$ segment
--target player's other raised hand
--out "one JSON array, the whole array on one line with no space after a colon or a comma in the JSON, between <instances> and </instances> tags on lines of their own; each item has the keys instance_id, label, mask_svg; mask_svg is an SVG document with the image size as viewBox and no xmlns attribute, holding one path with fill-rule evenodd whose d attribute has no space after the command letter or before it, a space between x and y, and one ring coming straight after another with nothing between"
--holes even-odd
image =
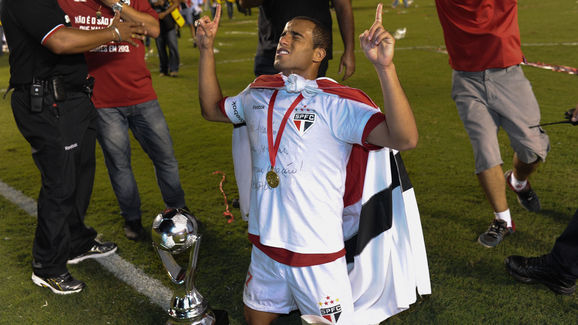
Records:
<instances>
[{"instance_id":1,"label":"player's other raised hand","mask_svg":"<svg viewBox=\"0 0 578 325\"><path fill-rule=\"evenodd\" d=\"M221 16L221 6L222 5L218 4L216 10L214 20L211 20L208 16L204 16L195 22L195 24L197 27L196 38L196 42L200 50L207 49L212 49L218 28Z\"/></svg>"},{"instance_id":2,"label":"player's other raised hand","mask_svg":"<svg viewBox=\"0 0 578 325\"><path fill-rule=\"evenodd\" d=\"M365 30L359 37L360 39L360 43L365 55L376 68L384 68L389 66L392 62L394 54L394 50L395 38L382 26L382 12L383 4L379 3L376 10L375 20L369 30Z\"/></svg>"}]
</instances>

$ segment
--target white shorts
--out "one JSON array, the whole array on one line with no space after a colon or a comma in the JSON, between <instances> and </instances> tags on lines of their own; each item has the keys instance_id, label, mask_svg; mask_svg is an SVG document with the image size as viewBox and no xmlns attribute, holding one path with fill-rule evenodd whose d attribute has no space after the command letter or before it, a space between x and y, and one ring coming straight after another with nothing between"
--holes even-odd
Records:
<instances>
[{"instance_id":1,"label":"white shorts","mask_svg":"<svg viewBox=\"0 0 578 325\"><path fill-rule=\"evenodd\" d=\"M352 295L345 257L340 258L332 262L308 267L294 267L282 264L272 259L253 245L251 261L247 275L243 296L244 305L254 310L273 313L285 314L297 309L304 315L319 315L331 321L335 324L354 324L351 320L353 316L353 304Z\"/></svg>"}]
</instances>

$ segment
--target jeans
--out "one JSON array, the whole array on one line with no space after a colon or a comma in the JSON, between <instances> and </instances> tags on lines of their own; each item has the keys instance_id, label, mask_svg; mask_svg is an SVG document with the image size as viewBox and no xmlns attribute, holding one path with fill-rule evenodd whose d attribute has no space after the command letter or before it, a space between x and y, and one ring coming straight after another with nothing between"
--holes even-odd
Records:
<instances>
[{"instance_id":1,"label":"jeans","mask_svg":"<svg viewBox=\"0 0 578 325\"><path fill-rule=\"evenodd\" d=\"M163 114L157 99L140 104L123 107L103 108L97 109L98 115L98 129L97 138L102 148L111 183L119 204L122 216L128 221L141 220L141 213L140 209L141 201L131 165L131 149L128 128L132 131L134 136L153 163L158 184L165 204L167 208L181 208L185 207L184 193L181 186L177 161L174 155L173 143Z\"/></svg>"},{"instance_id":2,"label":"jeans","mask_svg":"<svg viewBox=\"0 0 578 325\"><path fill-rule=\"evenodd\" d=\"M167 74L170 72L178 72L179 68L180 60L179 56L178 47L177 33L176 28L170 30L160 34L156 39L156 43L159 57L159 63L160 73ZM167 46L168 48L168 56L167 53Z\"/></svg>"}]
</instances>

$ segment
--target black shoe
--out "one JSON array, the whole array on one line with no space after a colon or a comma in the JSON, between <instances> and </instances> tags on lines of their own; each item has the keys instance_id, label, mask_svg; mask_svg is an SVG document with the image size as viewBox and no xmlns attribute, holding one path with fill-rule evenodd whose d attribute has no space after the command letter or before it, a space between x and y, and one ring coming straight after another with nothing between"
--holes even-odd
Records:
<instances>
[{"instance_id":1,"label":"black shoe","mask_svg":"<svg viewBox=\"0 0 578 325\"><path fill-rule=\"evenodd\" d=\"M145 231L141 223L140 219L136 220L130 221L125 222L124 229L125 235L128 239L136 241L140 240L144 238Z\"/></svg>"},{"instance_id":2,"label":"black shoe","mask_svg":"<svg viewBox=\"0 0 578 325\"><path fill-rule=\"evenodd\" d=\"M66 264L76 264L87 259L94 259L103 257L108 256L114 253L117 249L117 245L112 242L107 242L101 243L95 240L92 247L88 251L73 258L68 260Z\"/></svg>"},{"instance_id":3,"label":"black shoe","mask_svg":"<svg viewBox=\"0 0 578 325\"><path fill-rule=\"evenodd\" d=\"M502 220L494 219L491 224L489 228L486 232L481 234L478 238L478 242L485 247L492 248L498 245L503 239L507 235L515 231L515 227L507 227L507 222Z\"/></svg>"},{"instance_id":4,"label":"black shoe","mask_svg":"<svg viewBox=\"0 0 578 325\"><path fill-rule=\"evenodd\" d=\"M512 186L510 181L512 173L512 170L508 170L505 174L506 182L509 188L514 191L517 195L518 202L527 210L531 212L538 212L541 208L541 206L538 197L531 187L529 180L524 188L524 189L518 191Z\"/></svg>"},{"instance_id":5,"label":"black shoe","mask_svg":"<svg viewBox=\"0 0 578 325\"><path fill-rule=\"evenodd\" d=\"M571 295L574 293L576 288L575 279L566 277L557 272L546 260L546 255L538 257L531 257L527 258L522 256L510 256L505 259L506 268L511 275L517 280L524 283L541 283L545 285L554 292L558 294Z\"/></svg>"},{"instance_id":6,"label":"black shoe","mask_svg":"<svg viewBox=\"0 0 578 325\"><path fill-rule=\"evenodd\" d=\"M37 275L33 273L31 278L34 284L38 285L37 286L49 288L53 293L62 295L76 293L81 291L86 286L84 282L75 279L70 275L71 274L67 272L63 274L56 277L48 278L44 278Z\"/></svg>"}]
</instances>

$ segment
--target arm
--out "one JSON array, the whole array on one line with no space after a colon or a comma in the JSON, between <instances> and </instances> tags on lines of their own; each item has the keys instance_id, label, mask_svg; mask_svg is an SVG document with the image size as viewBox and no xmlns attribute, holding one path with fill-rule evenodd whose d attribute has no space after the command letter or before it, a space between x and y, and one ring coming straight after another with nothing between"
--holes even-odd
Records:
<instances>
[{"instance_id":1,"label":"arm","mask_svg":"<svg viewBox=\"0 0 578 325\"><path fill-rule=\"evenodd\" d=\"M381 23L382 7L381 3L377 6L376 19L371 28L360 35L361 46L366 56L372 63L377 72L380 81L382 93L384 98L384 113L386 117L386 121L381 123L370 132L367 139L369 143L402 151L412 149L416 147L418 139L418 132L412 110L398 79L395 67L393 63L394 46L395 40L383 27Z\"/></svg>"},{"instance_id":2,"label":"arm","mask_svg":"<svg viewBox=\"0 0 578 325\"><path fill-rule=\"evenodd\" d=\"M338 74L343 73L343 80L347 79L355 72L354 37L354 21L351 0L333 0L340 31L344 46L344 52L341 58Z\"/></svg>"},{"instance_id":3,"label":"arm","mask_svg":"<svg viewBox=\"0 0 578 325\"><path fill-rule=\"evenodd\" d=\"M223 97L216 73L216 68L213 47L216 34L221 15L221 6L217 4L217 7L214 21L211 21L206 15L197 21L198 27L196 35L196 39L200 53L199 62L199 74L198 78L199 88L199 95L202 117L209 121L222 122L231 122L221 111L218 104Z\"/></svg>"},{"instance_id":4,"label":"arm","mask_svg":"<svg viewBox=\"0 0 578 325\"><path fill-rule=\"evenodd\" d=\"M263 0L240 0L240 5L245 9L251 8L253 7L257 7L263 4Z\"/></svg>"},{"instance_id":5,"label":"arm","mask_svg":"<svg viewBox=\"0 0 578 325\"><path fill-rule=\"evenodd\" d=\"M143 23L147 34L148 35L154 38L158 37L160 30L159 23L157 19L149 14L145 12L141 12L128 5L123 5L121 13L121 18L126 21L135 22L139 22ZM118 3L118 0L100 0L103 4L109 7L112 7L114 3Z\"/></svg>"},{"instance_id":6,"label":"arm","mask_svg":"<svg viewBox=\"0 0 578 325\"><path fill-rule=\"evenodd\" d=\"M138 46L131 38L143 40L145 31L141 23L123 23L119 22L120 16L116 14L111 25L107 28L96 30L90 30L90 31L67 27L61 28L57 30L49 37L44 41L43 45L55 54L73 54L86 52L102 44L105 44L111 41L126 41L136 46ZM118 29L118 34L114 28Z\"/></svg>"}]
</instances>

